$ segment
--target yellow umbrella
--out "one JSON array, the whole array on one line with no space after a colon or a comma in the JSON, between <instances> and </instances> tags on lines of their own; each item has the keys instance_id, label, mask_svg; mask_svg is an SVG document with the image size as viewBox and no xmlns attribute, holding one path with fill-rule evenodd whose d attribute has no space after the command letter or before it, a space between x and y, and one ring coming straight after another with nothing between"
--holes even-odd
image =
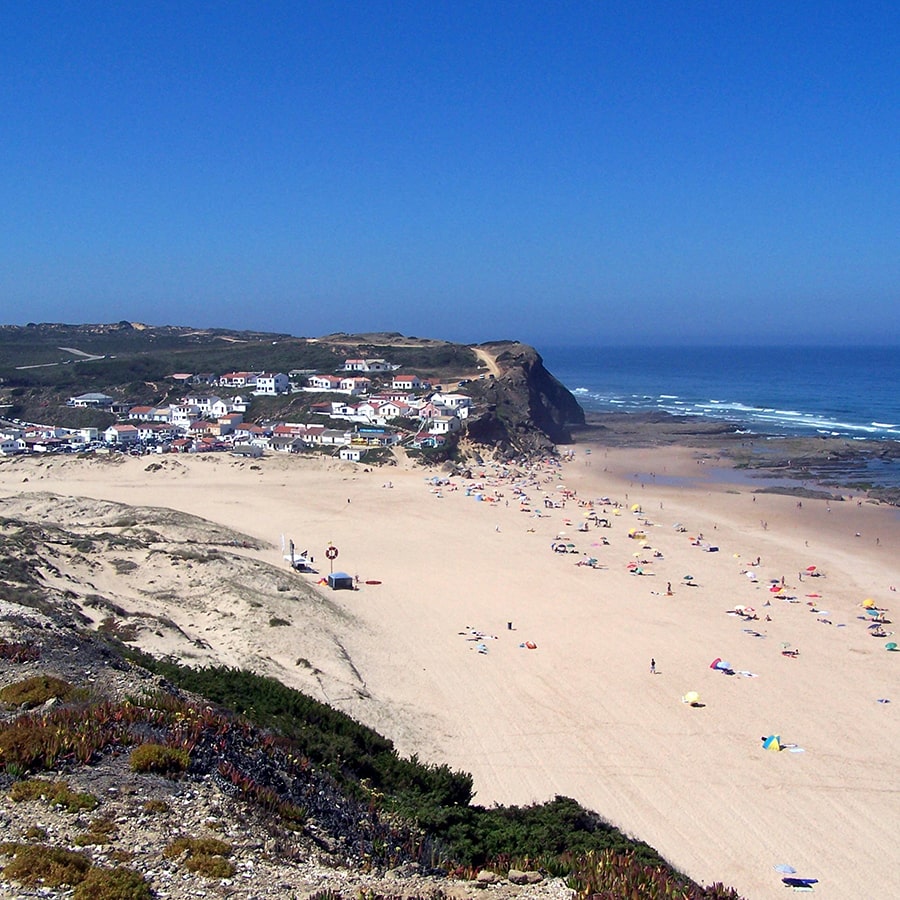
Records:
<instances>
[{"instance_id":1,"label":"yellow umbrella","mask_svg":"<svg viewBox=\"0 0 900 900\"><path fill-rule=\"evenodd\" d=\"M686 703L690 705L697 705L700 701L700 696L698 692L694 691L688 691L682 698L682 702Z\"/></svg>"},{"instance_id":2,"label":"yellow umbrella","mask_svg":"<svg viewBox=\"0 0 900 900\"><path fill-rule=\"evenodd\" d=\"M870 598L863 602L862 606L867 609L871 609L875 607L875 601Z\"/></svg>"}]
</instances>

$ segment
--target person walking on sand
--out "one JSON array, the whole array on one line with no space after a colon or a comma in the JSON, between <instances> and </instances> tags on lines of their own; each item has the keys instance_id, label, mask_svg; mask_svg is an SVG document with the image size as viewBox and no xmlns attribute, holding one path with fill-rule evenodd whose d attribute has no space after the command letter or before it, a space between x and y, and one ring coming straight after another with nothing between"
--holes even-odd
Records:
<instances>
[{"instance_id":1,"label":"person walking on sand","mask_svg":"<svg viewBox=\"0 0 900 900\"><path fill-rule=\"evenodd\" d=\"M656 674L656 665L655 658L651 658L650 667L650 674Z\"/></svg>"}]
</instances>

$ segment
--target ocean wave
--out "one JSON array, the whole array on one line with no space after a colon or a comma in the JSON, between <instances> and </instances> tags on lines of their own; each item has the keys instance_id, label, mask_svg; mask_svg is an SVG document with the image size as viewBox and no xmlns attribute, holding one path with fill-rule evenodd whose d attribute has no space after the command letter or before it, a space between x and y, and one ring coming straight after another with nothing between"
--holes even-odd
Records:
<instances>
[{"instance_id":1,"label":"ocean wave","mask_svg":"<svg viewBox=\"0 0 900 900\"><path fill-rule=\"evenodd\" d=\"M853 437L859 435L869 439L881 437L889 439L900 436L900 426L885 422L859 423L825 415L814 411L804 412L795 408L756 405L714 398L690 400L681 395L662 393L655 395L644 393L618 394L598 391L582 386L573 391L586 406L598 410L613 409L637 412L656 410L679 416L705 417L733 423L745 431L762 428L784 433L801 433Z\"/></svg>"}]
</instances>

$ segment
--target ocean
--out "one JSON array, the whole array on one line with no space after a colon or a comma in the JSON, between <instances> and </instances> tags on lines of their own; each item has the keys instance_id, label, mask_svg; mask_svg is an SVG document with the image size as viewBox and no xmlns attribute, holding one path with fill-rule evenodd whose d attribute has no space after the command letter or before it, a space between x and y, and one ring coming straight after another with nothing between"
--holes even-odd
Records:
<instances>
[{"instance_id":1,"label":"ocean","mask_svg":"<svg viewBox=\"0 0 900 900\"><path fill-rule=\"evenodd\" d=\"M750 433L775 436L836 436L862 441L900 439L900 347L638 347L618 348L539 346L546 368L570 389L586 412L638 412L659 411L726 421ZM874 463L869 472L877 483L900 485L900 465Z\"/></svg>"}]
</instances>

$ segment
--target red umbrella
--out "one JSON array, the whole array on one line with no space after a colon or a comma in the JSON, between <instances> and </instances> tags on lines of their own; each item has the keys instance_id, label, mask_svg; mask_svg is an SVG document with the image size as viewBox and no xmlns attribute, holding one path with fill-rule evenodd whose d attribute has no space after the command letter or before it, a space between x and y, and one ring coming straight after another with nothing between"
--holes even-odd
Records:
<instances>
[{"instance_id":1,"label":"red umbrella","mask_svg":"<svg viewBox=\"0 0 900 900\"><path fill-rule=\"evenodd\" d=\"M809 573L815 572L817 568L817 566L813 565L811 565L806 568L806 571Z\"/></svg>"}]
</instances>

